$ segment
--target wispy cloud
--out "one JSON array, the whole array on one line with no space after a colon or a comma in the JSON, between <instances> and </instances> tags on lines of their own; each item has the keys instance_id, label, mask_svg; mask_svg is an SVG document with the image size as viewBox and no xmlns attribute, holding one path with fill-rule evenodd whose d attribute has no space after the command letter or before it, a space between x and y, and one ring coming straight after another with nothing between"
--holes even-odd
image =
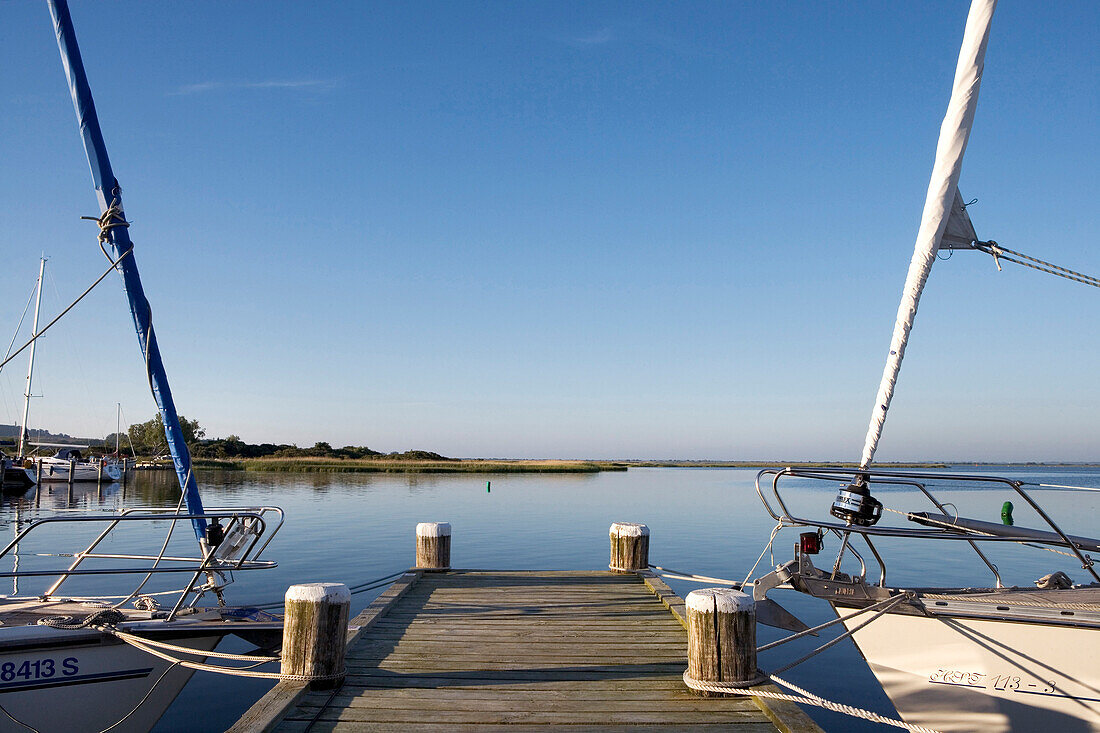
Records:
<instances>
[{"instance_id":1,"label":"wispy cloud","mask_svg":"<svg viewBox=\"0 0 1100 733\"><path fill-rule=\"evenodd\" d=\"M296 80L232 81L213 81L184 85L170 92L169 95L186 95L212 92L257 89L273 89L323 91L328 91L336 86L336 80L314 79L300 79Z\"/></svg>"},{"instance_id":2,"label":"wispy cloud","mask_svg":"<svg viewBox=\"0 0 1100 733\"><path fill-rule=\"evenodd\" d=\"M611 28L605 28L588 34L565 37L558 39L562 42L568 45L576 47L591 47L605 45L617 39Z\"/></svg>"}]
</instances>

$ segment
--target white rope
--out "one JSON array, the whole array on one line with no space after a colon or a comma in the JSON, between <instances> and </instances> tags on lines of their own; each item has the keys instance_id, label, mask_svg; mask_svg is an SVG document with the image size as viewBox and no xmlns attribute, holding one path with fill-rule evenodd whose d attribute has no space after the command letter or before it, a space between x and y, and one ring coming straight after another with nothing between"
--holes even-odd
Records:
<instances>
[{"instance_id":1,"label":"white rope","mask_svg":"<svg viewBox=\"0 0 1100 733\"><path fill-rule=\"evenodd\" d=\"M279 661L280 656L264 655L246 655L212 651L204 651L192 648L156 641L117 630L108 628L109 633L125 641L133 640L154 647L170 651L199 656L209 656L238 661L258 662L263 663Z\"/></svg>"},{"instance_id":2,"label":"white rope","mask_svg":"<svg viewBox=\"0 0 1100 733\"><path fill-rule=\"evenodd\" d=\"M684 671L683 678L685 685L694 690L724 694L737 694L768 699L780 700L819 707L863 719L911 731L915 733L940 733L932 729L913 725L860 708L827 700L811 693L773 675L764 678L798 693L794 695L755 688L741 687L734 683L709 682L693 679Z\"/></svg>"},{"instance_id":3,"label":"white rope","mask_svg":"<svg viewBox=\"0 0 1100 733\"><path fill-rule=\"evenodd\" d=\"M713 583L725 584L737 587L744 585L732 580L700 575L670 569L650 564L649 567L657 571L659 575L675 579Z\"/></svg>"},{"instance_id":4,"label":"white rope","mask_svg":"<svg viewBox=\"0 0 1100 733\"><path fill-rule=\"evenodd\" d=\"M262 672L254 670L249 667L239 668L231 668L181 660L151 647L142 641L138 641L136 637L132 637L123 641L154 656L180 665L192 669L237 676L285 681L313 682L340 679L346 675L346 670L330 675L310 675L288 674L280 672ZM99 630L109 633L115 633L112 629L99 626ZM263 661L250 666L257 666L269 662ZM195 650L189 650L193 653L200 654Z\"/></svg>"}]
</instances>

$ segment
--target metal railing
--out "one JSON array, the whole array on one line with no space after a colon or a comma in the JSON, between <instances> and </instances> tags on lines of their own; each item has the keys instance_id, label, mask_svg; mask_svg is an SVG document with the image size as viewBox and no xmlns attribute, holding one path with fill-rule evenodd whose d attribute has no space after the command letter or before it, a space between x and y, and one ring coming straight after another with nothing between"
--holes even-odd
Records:
<instances>
[{"instance_id":1,"label":"metal railing","mask_svg":"<svg viewBox=\"0 0 1100 733\"><path fill-rule=\"evenodd\" d=\"M183 588L168 592L180 594L168 618L174 617L192 596L189 606L193 607L206 592L215 592L221 601L221 590L232 581L232 572L275 568L277 562L259 559L283 524L284 514L280 507L265 506L244 508L210 508L200 515L179 513L175 508L131 508L106 516L87 515L50 517L35 521L20 531L0 552L0 564L9 555L18 561L18 546L34 533L42 534L46 527L106 524L84 549L71 553L35 553L39 556L73 558L65 569L0 571L0 577L22 578L35 577L56 578L40 597L47 600L57 596L62 585L73 576L115 576L139 574L146 576L119 605L137 596L146 583L155 575L171 573L190 573L191 579ZM158 523L166 521L170 524L159 554L98 552L101 544L120 528L138 523ZM194 556L167 555L167 550L177 523L197 518L223 523L223 537L218 544L197 546L201 553ZM88 560L135 560L146 564L134 566L99 568L81 567ZM207 583L198 584L205 574Z\"/></svg>"},{"instance_id":2,"label":"metal railing","mask_svg":"<svg viewBox=\"0 0 1100 733\"><path fill-rule=\"evenodd\" d=\"M966 541L994 576L998 588L1003 585L996 567L978 547L977 542L1011 542L1059 546L1069 549L1096 581L1100 583L1100 577L1093 566L1093 562L1022 487L1022 482L1002 477L970 474L943 474L923 472L868 470L853 468L831 468L809 469L763 469L757 474L755 489L766 510L776 521L795 526L819 527L845 538L837 562L838 567L849 535L858 534L864 539L877 561L881 571L879 585L885 586L886 566L870 538L874 536ZM1006 527L1004 532L989 534L955 525L924 529L919 528L867 526L800 517L791 513L779 490L780 479L785 477L852 484L860 476L869 488L875 485L916 487L943 515L948 515L947 507L930 492L926 484L935 481L950 481L964 484L985 483L999 484L1010 488L1034 510L1053 531L1050 537L1036 536L1043 533L1013 532L1011 527ZM770 503L761 484L766 477L770 477L770 488L778 509ZM919 521L911 511L907 516L912 521ZM859 558L864 573L863 560Z\"/></svg>"}]
</instances>

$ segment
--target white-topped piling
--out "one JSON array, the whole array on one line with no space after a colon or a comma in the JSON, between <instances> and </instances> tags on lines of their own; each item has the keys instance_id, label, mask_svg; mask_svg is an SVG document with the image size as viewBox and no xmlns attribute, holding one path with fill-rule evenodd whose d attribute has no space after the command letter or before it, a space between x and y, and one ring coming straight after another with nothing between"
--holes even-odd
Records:
<instances>
[{"instance_id":1,"label":"white-topped piling","mask_svg":"<svg viewBox=\"0 0 1100 733\"><path fill-rule=\"evenodd\" d=\"M450 568L451 530L451 523L443 522L427 522L418 524L416 528L416 568L431 570L446 570Z\"/></svg>"},{"instance_id":2,"label":"white-topped piling","mask_svg":"<svg viewBox=\"0 0 1100 733\"><path fill-rule=\"evenodd\" d=\"M302 675L319 679L310 683L313 689L332 689L341 682L345 669L344 662L350 604L350 590L344 583L311 583L290 586L285 595L285 612L281 658L281 673L291 675Z\"/></svg>"},{"instance_id":3,"label":"white-topped piling","mask_svg":"<svg viewBox=\"0 0 1100 733\"><path fill-rule=\"evenodd\" d=\"M756 645L756 619L755 602L750 595L728 588L707 588L690 592L685 600L688 625L688 677L699 682L728 684L733 687L749 685L758 680ZM703 696L721 695L721 693L694 691Z\"/></svg>"},{"instance_id":4,"label":"white-topped piling","mask_svg":"<svg viewBox=\"0 0 1100 733\"><path fill-rule=\"evenodd\" d=\"M609 533L610 539L610 555L609 568L615 572L633 572L648 569L649 536L650 532L648 526L644 524L627 522L615 522L610 527Z\"/></svg>"}]
</instances>

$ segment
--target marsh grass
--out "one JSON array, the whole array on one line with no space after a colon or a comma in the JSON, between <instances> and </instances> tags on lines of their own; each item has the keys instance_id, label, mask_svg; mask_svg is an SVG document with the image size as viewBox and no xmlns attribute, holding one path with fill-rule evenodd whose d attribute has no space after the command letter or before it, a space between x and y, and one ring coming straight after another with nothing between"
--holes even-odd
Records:
<instances>
[{"instance_id":1,"label":"marsh grass","mask_svg":"<svg viewBox=\"0 0 1100 733\"><path fill-rule=\"evenodd\" d=\"M475 473L494 474L517 473L594 473L602 471L626 470L627 466L622 463L594 461L536 460L447 460L437 461L415 460L302 458L266 458L228 460L196 460L195 464L200 467L252 471L320 473Z\"/></svg>"}]
</instances>

